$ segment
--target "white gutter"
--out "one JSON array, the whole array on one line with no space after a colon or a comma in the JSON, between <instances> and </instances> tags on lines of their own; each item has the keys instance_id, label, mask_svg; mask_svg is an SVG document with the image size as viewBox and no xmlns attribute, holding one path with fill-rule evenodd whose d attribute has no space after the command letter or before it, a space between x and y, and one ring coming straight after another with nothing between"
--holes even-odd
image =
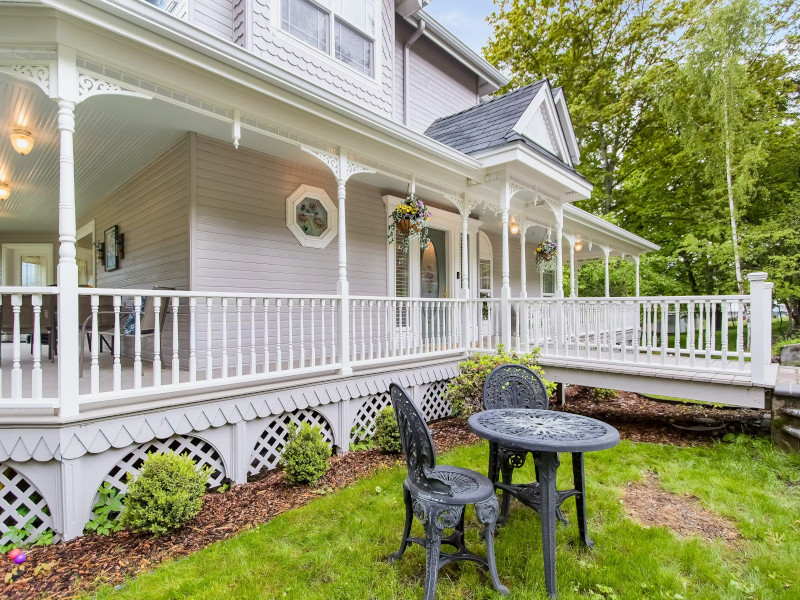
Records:
<instances>
[{"instance_id":1,"label":"white gutter","mask_svg":"<svg viewBox=\"0 0 800 600\"><path fill-rule=\"evenodd\" d=\"M410 79L410 48L423 34L427 25L424 20L420 19L417 25L417 29L403 46L403 65L404 69L403 82L403 111L404 125L409 127L409 101Z\"/></svg>"},{"instance_id":2,"label":"white gutter","mask_svg":"<svg viewBox=\"0 0 800 600\"><path fill-rule=\"evenodd\" d=\"M652 251L659 250L660 246L651 242L608 221L581 209L568 203L563 203L564 217L570 217L577 222L620 238L633 245L641 247L643 251Z\"/></svg>"}]
</instances>

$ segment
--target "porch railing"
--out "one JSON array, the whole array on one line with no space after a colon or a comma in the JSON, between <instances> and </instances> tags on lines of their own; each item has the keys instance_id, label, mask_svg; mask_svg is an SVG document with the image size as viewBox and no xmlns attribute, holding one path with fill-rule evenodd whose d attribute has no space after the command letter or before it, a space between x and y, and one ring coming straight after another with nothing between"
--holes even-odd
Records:
<instances>
[{"instance_id":1,"label":"porch railing","mask_svg":"<svg viewBox=\"0 0 800 600\"><path fill-rule=\"evenodd\" d=\"M761 279L753 282L751 294L738 296L534 299L455 299L176 291L172 290L80 289L78 293L79 348L61 350L78 352L81 364L70 389L78 389L80 406L162 392L194 391L221 385L244 387L280 377L304 377L392 363L494 350L501 342L521 352L538 346L545 360L631 365L632 373L640 366L676 373L698 371L746 377L754 383L763 383L770 359L771 287ZM60 377L71 376L56 354L58 288L24 288L0 287L2 327L0 374L0 405L5 408L59 408Z\"/></svg>"}]
</instances>

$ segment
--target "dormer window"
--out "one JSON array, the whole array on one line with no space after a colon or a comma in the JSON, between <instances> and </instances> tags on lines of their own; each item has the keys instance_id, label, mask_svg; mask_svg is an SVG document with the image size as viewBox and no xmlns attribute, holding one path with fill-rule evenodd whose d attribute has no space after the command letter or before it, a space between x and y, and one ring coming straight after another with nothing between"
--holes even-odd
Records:
<instances>
[{"instance_id":1,"label":"dormer window","mask_svg":"<svg viewBox=\"0 0 800 600\"><path fill-rule=\"evenodd\" d=\"M374 75L374 54L376 21L375 16L375 0L281 0L281 29L317 49L333 56L350 67L370 77ZM332 38L334 43L330 44Z\"/></svg>"}]
</instances>

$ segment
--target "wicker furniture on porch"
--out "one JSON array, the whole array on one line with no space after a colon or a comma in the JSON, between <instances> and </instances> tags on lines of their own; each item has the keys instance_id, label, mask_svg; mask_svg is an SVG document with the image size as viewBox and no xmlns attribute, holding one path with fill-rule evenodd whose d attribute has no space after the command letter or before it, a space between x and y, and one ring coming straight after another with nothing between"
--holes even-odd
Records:
<instances>
[{"instance_id":1,"label":"wicker furniture on porch","mask_svg":"<svg viewBox=\"0 0 800 600\"><path fill-rule=\"evenodd\" d=\"M400 549L390 557L393 561L400 558L410 543L416 543L426 548L425 600L434 600L439 569L444 565L457 560L469 560L483 565L488 568L494 588L503 595L508 594L508 589L502 585L497 574L494 551L494 534L498 512L498 505L491 480L476 472L458 467L437 465L433 443L422 413L401 387L393 383L390 387L391 400L398 423L402 446L407 462L408 473L403 486L406 518ZM465 507L470 504L475 505L478 521L483 524L487 555L485 559L467 550L464 539L464 525ZM425 538L412 537L409 532L415 515L424 526ZM456 552L441 552L441 544L454 547ZM444 536L444 529L455 529L451 535Z\"/></svg>"}]
</instances>

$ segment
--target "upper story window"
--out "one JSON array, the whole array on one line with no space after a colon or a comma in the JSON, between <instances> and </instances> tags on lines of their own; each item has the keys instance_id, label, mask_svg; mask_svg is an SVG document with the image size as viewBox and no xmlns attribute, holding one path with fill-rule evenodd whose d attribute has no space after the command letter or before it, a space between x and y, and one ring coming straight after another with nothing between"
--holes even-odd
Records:
<instances>
[{"instance_id":1,"label":"upper story window","mask_svg":"<svg viewBox=\"0 0 800 600\"><path fill-rule=\"evenodd\" d=\"M373 76L374 70L375 20L375 0L281 0L281 28L306 43L336 58L356 70L368 76ZM334 43L330 44L332 38Z\"/></svg>"}]
</instances>

